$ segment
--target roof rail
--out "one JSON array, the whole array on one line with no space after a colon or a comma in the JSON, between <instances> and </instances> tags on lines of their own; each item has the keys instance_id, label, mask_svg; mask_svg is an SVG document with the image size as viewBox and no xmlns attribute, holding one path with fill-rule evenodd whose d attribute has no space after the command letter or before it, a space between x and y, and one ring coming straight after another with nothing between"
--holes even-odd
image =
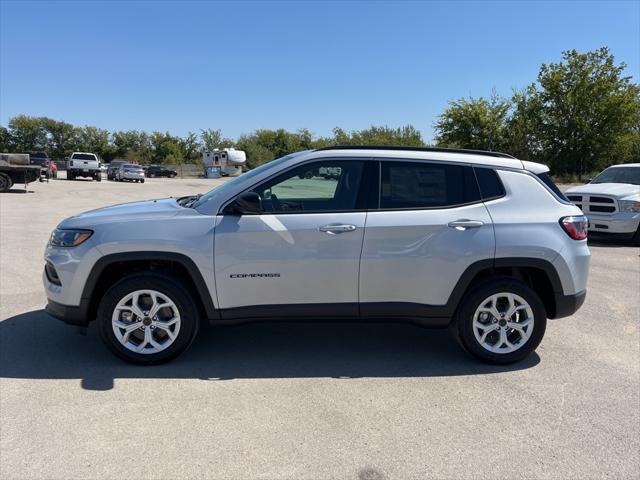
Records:
<instances>
[{"instance_id":1,"label":"roof rail","mask_svg":"<svg viewBox=\"0 0 640 480\"><path fill-rule=\"evenodd\" d=\"M365 149L370 150L384 150L407 151L439 152L446 153L471 154L503 158L515 159L515 157L505 153L500 152L466 149L452 148L430 147L397 146L360 145L338 145L334 146L323 147L315 150L315 151L336 150L361 150Z\"/></svg>"}]
</instances>

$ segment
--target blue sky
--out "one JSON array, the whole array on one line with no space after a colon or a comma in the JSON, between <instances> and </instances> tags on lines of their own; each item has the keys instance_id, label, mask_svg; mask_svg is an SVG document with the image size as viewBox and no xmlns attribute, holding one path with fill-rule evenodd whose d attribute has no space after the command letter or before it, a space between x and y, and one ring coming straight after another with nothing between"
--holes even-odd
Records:
<instances>
[{"instance_id":1,"label":"blue sky","mask_svg":"<svg viewBox=\"0 0 640 480\"><path fill-rule=\"evenodd\" d=\"M432 138L432 124L449 100L465 96L490 95L492 88L504 95L533 81L541 63L559 61L563 50L575 48L582 52L608 45L618 61L624 61L636 82L640 77L640 2L317 2L176 2L170 1L112 2L0 1L0 124L19 113L51 117L78 125L94 125L111 130L134 129L167 131L180 135L203 128L222 129L225 135L234 137L257 128L308 128L317 135L329 134L335 125L350 130L376 125L400 126L409 123L420 129L427 140Z\"/></svg>"}]
</instances>

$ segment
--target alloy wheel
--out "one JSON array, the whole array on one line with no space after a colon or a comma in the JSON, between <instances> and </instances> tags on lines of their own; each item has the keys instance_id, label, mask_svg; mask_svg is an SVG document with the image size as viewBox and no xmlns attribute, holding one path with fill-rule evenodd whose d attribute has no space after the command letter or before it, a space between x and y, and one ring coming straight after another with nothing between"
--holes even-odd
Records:
<instances>
[{"instance_id":1,"label":"alloy wheel","mask_svg":"<svg viewBox=\"0 0 640 480\"><path fill-rule=\"evenodd\" d=\"M514 352L522 347L530 338L534 328L534 317L532 307L520 296L510 292L500 292L490 296L480 303L473 316L473 329L475 338L482 347L490 352L502 354Z\"/></svg>"},{"instance_id":2,"label":"alloy wheel","mask_svg":"<svg viewBox=\"0 0 640 480\"><path fill-rule=\"evenodd\" d=\"M136 353L143 354L155 354L171 346L178 336L181 324L181 318L177 306L167 295L155 290L136 290L126 295L117 303L112 315L112 329L117 340L126 348Z\"/></svg>"}]
</instances>

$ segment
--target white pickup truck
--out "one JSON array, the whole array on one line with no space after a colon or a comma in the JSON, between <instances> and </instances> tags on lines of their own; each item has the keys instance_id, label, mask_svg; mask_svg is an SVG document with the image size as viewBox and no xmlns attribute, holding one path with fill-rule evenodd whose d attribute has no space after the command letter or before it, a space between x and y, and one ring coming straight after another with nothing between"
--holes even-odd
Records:
<instances>
[{"instance_id":1,"label":"white pickup truck","mask_svg":"<svg viewBox=\"0 0 640 480\"><path fill-rule=\"evenodd\" d=\"M100 162L97 155L93 153L79 152L74 152L67 160L67 180L73 180L78 177L85 177L92 178L97 181L101 181L102 177L101 173Z\"/></svg>"},{"instance_id":2,"label":"white pickup truck","mask_svg":"<svg viewBox=\"0 0 640 480\"><path fill-rule=\"evenodd\" d=\"M576 204L589 219L588 230L590 234L606 236L613 238L632 240L635 245L640 246L640 163L617 165L607 168L589 183L584 185L568 189L565 193L569 200Z\"/></svg>"}]
</instances>

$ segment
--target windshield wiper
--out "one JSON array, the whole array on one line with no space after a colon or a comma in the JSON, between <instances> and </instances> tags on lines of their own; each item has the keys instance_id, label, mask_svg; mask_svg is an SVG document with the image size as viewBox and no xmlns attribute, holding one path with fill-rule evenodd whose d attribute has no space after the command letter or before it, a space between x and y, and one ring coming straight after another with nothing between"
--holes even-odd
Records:
<instances>
[{"instance_id":1,"label":"windshield wiper","mask_svg":"<svg viewBox=\"0 0 640 480\"><path fill-rule=\"evenodd\" d=\"M201 192L200 194L179 198L178 203L182 206L186 208L190 208L204 195Z\"/></svg>"}]
</instances>

